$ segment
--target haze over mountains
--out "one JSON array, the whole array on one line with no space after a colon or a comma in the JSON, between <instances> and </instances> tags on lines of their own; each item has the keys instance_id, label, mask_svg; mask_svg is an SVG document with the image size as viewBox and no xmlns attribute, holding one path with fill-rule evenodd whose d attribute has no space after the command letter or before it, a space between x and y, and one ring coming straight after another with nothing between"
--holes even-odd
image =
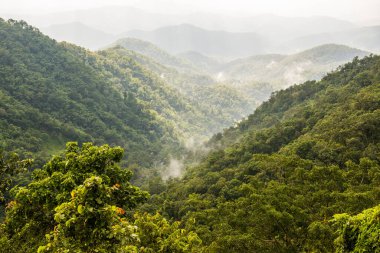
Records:
<instances>
[{"instance_id":1,"label":"haze over mountains","mask_svg":"<svg viewBox=\"0 0 380 253\"><path fill-rule=\"evenodd\" d=\"M169 26L148 32L136 30L130 31L121 35L124 37L131 37L149 41L172 53L179 53L187 51L196 51L208 55L226 57L239 57L247 55L259 54L265 51L265 42L257 33L234 33L222 31L211 31L202 29L191 25L183 24L176 26Z\"/></svg>"},{"instance_id":2,"label":"haze over mountains","mask_svg":"<svg viewBox=\"0 0 380 253\"><path fill-rule=\"evenodd\" d=\"M325 44L295 54L285 55L276 54L258 55L229 62L220 66L215 73L222 79L240 82L256 81L263 82L267 82L278 88L283 88L294 84L303 82L307 80L319 80L326 74L337 67L349 61L358 55L359 59L371 53L343 45L331 44Z\"/></svg>"},{"instance_id":3,"label":"haze over mountains","mask_svg":"<svg viewBox=\"0 0 380 253\"><path fill-rule=\"evenodd\" d=\"M195 51L210 56L232 59L251 55L275 53L293 53L308 49L323 44L342 44L373 52L380 52L380 30L378 26L370 27L348 28L348 26L343 29L328 33L313 33L306 35L302 35L303 31L287 33L276 30L282 27L280 18L278 24L273 26L274 28L265 34L258 31L242 33L206 30L192 25L183 24L175 26L169 26L150 31L133 30L122 34L121 37L131 37L149 41L166 50L172 53L179 53L187 51ZM329 21L325 19L326 27L330 26ZM313 25L309 26L305 25L314 32Z\"/></svg>"},{"instance_id":4,"label":"haze over mountains","mask_svg":"<svg viewBox=\"0 0 380 253\"><path fill-rule=\"evenodd\" d=\"M379 19L380 2L376 0L233 0L3 0L2 9L20 14L0 15L0 253L104 252L207 253L380 252L380 55L380 22L373 21L371 26L363 26L365 19ZM132 5L94 8L103 4Z\"/></svg>"},{"instance_id":5,"label":"haze over mountains","mask_svg":"<svg viewBox=\"0 0 380 253\"><path fill-rule=\"evenodd\" d=\"M215 81L223 82L235 85L253 82L267 83L278 88L284 88L296 83L303 82L310 79L318 80L326 74L340 65L351 60L356 56L360 58L370 54L369 52L342 45L332 44L327 44L316 47L294 54L269 54L259 55L228 61L221 61L194 51L188 51L175 56L158 47L151 43L137 39L128 38L121 39L110 45L112 47L118 45L151 58L158 63L181 72L185 71L188 74L190 70L209 77ZM157 72L158 75L169 76L166 70L155 67L152 70ZM140 63L152 69L152 64L140 59Z\"/></svg>"},{"instance_id":6,"label":"haze over mountains","mask_svg":"<svg viewBox=\"0 0 380 253\"><path fill-rule=\"evenodd\" d=\"M342 44L363 49L369 51L378 53L380 49L379 43L380 39L380 26L371 26L367 27L360 27L348 30L332 33L322 33L305 36L296 38L289 41L280 46L279 51L285 50L287 49L298 50L316 46L321 44L332 43Z\"/></svg>"},{"instance_id":7,"label":"haze over mountains","mask_svg":"<svg viewBox=\"0 0 380 253\"><path fill-rule=\"evenodd\" d=\"M369 52L341 45L327 44L294 55L276 54L259 55L233 60L219 59L200 53L205 50L215 50L212 45L219 45L220 52L229 52L227 46L232 50L240 50L244 47L239 45L239 38L256 35L249 33L213 32L187 25L173 26L159 29L156 38L168 38L176 33L203 34L189 38L184 36L182 41L173 36L172 40L195 45L197 40L202 50L195 51L188 48L173 49L175 44L168 51L147 41L130 38L115 40L115 36L77 23L72 23L67 25L56 25L49 31L57 36L66 36L77 35L70 40L82 39L92 43L107 43L103 50L93 54L65 43L59 46L52 46L55 51L66 50L75 55L76 62L84 61L85 65L89 65L91 70L102 76L99 80L110 85L125 98L133 96L136 101L129 102L143 107L143 112L148 111L157 117L158 122L169 122L167 127L173 129L174 142L182 142L185 147L189 137L197 139L197 144L215 133L233 124L249 114L274 91L311 79L318 80L333 69L357 56L361 58L369 54ZM64 136L56 143L47 142L38 149L44 152L69 138ZM79 130L77 134L81 139L95 138L93 133L85 135ZM16 39L12 37L13 42L8 38L4 43L14 44ZM204 43L201 39L212 39L214 43ZM229 51L236 56L245 52ZM82 125L69 126L80 130ZM45 138L40 135L37 142L41 142ZM42 41L41 35L32 37ZM49 53L45 52L43 58L47 59ZM255 52L244 51L249 55ZM218 41L229 41L225 44ZM252 50L258 49L253 46ZM176 54L172 52L183 52Z\"/></svg>"},{"instance_id":8,"label":"haze over mountains","mask_svg":"<svg viewBox=\"0 0 380 253\"><path fill-rule=\"evenodd\" d=\"M65 40L92 49L99 49L120 38L131 37L149 41L171 53L182 53L186 51L195 51L206 55L229 59L267 53L286 54L299 52L323 44L342 44L372 52L380 52L380 30L377 26L365 27L347 21L325 16L297 17L285 17L269 14L263 14L249 17L245 16L238 17L202 12L193 13L182 15L155 13L132 7L118 6L108 6L108 7L35 15L18 15L2 14L6 17L23 19L38 27L45 33L59 41Z\"/></svg>"},{"instance_id":9,"label":"haze over mountains","mask_svg":"<svg viewBox=\"0 0 380 253\"><path fill-rule=\"evenodd\" d=\"M185 14L170 14L154 13L133 7L121 6L106 6L106 7L51 13L52 14L16 15L12 14L11 18L21 18L38 27L46 27L50 25L79 22L91 27L116 35L131 30L153 30L162 27L184 24L191 24L204 29L213 30L223 30L231 32L257 32L264 35L273 35L278 34L282 38L285 34L291 37L298 36L309 35L312 29L312 33L333 32L348 29L355 27L352 23L334 18L322 16L308 17L282 17L270 14L264 14L247 17L246 16L240 17L204 12L200 12ZM5 18L11 14L1 13Z\"/></svg>"},{"instance_id":10,"label":"haze over mountains","mask_svg":"<svg viewBox=\"0 0 380 253\"><path fill-rule=\"evenodd\" d=\"M112 42L118 37L113 35L91 27L79 22L71 22L73 23L57 24L42 28L41 31L53 38L59 41L66 41L92 49L97 49Z\"/></svg>"},{"instance_id":11,"label":"haze over mountains","mask_svg":"<svg viewBox=\"0 0 380 253\"><path fill-rule=\"evenodd\" d=\"M107 74L110 81L117 87L123 82L128 73L119 73L127 66L142 74L142 82L145 90L137 89L134 95L150 110L158 112L159 116L172 121L179 136L195 136L201 140L229 126L247 115L270 96L271 92L311 79L319 80L327 73L357 56L361 58L379 49L380 33L378 27L362 27L347 21L324 16L300 17L284 17L268 14L245 17L238 17L200 12L183 15L154 13L132 7L109 6L111 7L87 9L48 14L12 16L14 18L20 17L39 27L42 32L59 41L67 41L93 50L102 49L96 53L114 63L116 69ZM159 90L163 92L159 97L155 93ZM161 95L166 97L165 101L159 99ZM174 96L179 96L178 101L174 102ZM160 87L154 87L158 82ZM171 102L166 101L170 97Z\"/></svg>"}]
</instances>

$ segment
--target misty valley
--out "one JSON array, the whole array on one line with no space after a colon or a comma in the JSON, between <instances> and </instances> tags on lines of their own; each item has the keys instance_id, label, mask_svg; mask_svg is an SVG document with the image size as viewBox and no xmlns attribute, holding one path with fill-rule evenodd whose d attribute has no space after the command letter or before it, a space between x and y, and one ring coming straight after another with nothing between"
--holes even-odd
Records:
<instances>
[{"instance_id":1,"label":"misty valley","mask_svg":"<svg viewBox=\"0 0 380 253\"><path fill-rule=\"evenodd\" d=\"M124 6L103 7L41 14L10 14L0 10L0 69L0 252L118 253L243 252L380 252L380 55L380 26L367 26L328 16L290 17L268 14L246 17L198 12L190 14L162 14Z\"/></svg>"}]
</instances>

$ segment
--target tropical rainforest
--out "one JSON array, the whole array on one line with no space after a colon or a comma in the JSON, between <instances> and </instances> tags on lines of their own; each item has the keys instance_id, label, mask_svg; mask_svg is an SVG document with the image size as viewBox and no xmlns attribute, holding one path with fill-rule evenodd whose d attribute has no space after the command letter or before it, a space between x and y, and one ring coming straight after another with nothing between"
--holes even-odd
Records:
<instances>
[{"instance_id":1,"label":"tropical rainforest","mask_svg":"<svg viewBox=\"0 0 380 253\"><path fill-rule=\"evenodd\" d=\"M66 252L216 252L380 252L380 56L340 45L325 45L294 55L273 55L251 57L224 64L193 51L174 56L148 42L135 39L122 39L98 51L91 51L66 42L57 42L23 21L0 20L0 252ZM288 67L306 59L313 67L301 79L312 79L299 84L287 83L284 77ZM227 77L222 79L213 77L221 70ZM260 69L251 75L249 69ZM264 67L275 61L269 70ZM181 174L175 178L172 170ZM350 62L343 64L349 56Z\"/></svg>"}]
</instances>

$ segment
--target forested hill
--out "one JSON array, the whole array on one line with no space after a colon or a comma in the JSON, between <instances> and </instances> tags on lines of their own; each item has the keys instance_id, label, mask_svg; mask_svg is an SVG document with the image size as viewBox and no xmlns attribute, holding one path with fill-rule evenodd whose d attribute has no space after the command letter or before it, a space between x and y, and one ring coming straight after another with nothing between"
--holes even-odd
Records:
<instances>
[{"instance_id":1,"label":"forested hill","mask_svg":"<svg viewBox=\"0 0 380 253\"><path fill-rule=\"evenodd\" d=\"M181 73L175 69L165 66L139 54L120 47L116 47L96 52L92 52L65 42L57 43L24 22L10 21L1 21L1 33L2 39L0 43L2 75L1 80L2 109L0 113L4 114L1 126L3 136L0 147L39 158L43 160L62 149L64 143L70 140L87 141L120 145L129 150L128 162L149 166L153 161L157 164L165 163L169 156L179 156L188 140L200 142L246 115L256 107L256 100L250 99L241 92L223 85L217 85L207 76L196 73Z\"/></svg>"},{"instance_id":2,"label":"forested hill","mask_svg":"<svg viewBox=\"0 0 380 253\"><path fill-rule=\"evenodd\" d=\"M97 143L106 143L123 146L128 150L128 159L130 163L137 163L148 165L153 161L167 156L174 148L178 150L179 142L173 126L169 125L154 109L137 97L137 90L147 90L151 89L149 76L139 68L131 69L133 59L124 70L127 74L119 76L118 82L110 72L118 68L103 57L80 48L67 44L59 44L45 36L36 29L23 22L0 20L0 110L1 148L16 151L20 153L30 153L37 157L45 158L61 150L66 142L70 140L76 140L80 142L91 141ZM175 94L167 95L176 98ZM167 110L173 108L168 106Z\"/></svg>"},{"instance_id":3,"label":"forested hill","mask_svg":"<svg viewBox=\"0 0 380 253\"><path fill-rule=\"evenodd\" d=\"M180 128L188 138L193 137L197 142L204 141L213 134L231 125L253 111L257 104L270 95L270 87L258 87L250 86L251 93L255 93L255 96L251 96L242 90L232 86L227 83L218 83L210 76L195 67L191 64L188 65L176 63L184 61L160 49L149 43L139 40L127 39L118 41L119 45L99 52L99 54L103 55L119 64L125 59L131 58L156 77L154 83L167 83L166 91L172 89L178 92L177 96L177 100L181 100L187 105L188 111L177 111L176 114L181 117L181 120L176 120L177 124L182 122L186 122ZM163 99L159 100L152 100L156 103L161 103ZM144 55L131 50L131 48L145 54ZM264 90L266 94L259 93Z\"/></svg>"},{"instance_id":4,"label":"forested hill","mask_svg":"<svg viewBox=\"0 0 380 253\"><path fill-rule=\"evenodd\" d=\"M166 66L169 66L179 70L190 71L188 70L196 69L190 64L191 63L171 55L167 52L159 48L153 44L147 41L140 40L135 38L125 38L117 40L108 47L122 46L124 48L128 49L146 56Z\"/></svg>"},{"instance_id":5,"label":"forested hill","mask_svg":"<svg viewBox=\"0 0 380 253\"><path fill-rule=\"evenodd\" d=\"M206 247L206 252L334 252L334 239L341 234L335 242L335 246L338 252L373 252L374 247L379 247L377 230L358 230L357 226L345 222L347 215L332 217L338 213L357 214L380 203L380 56L370 56L361 60L355 59L317 82L309 82L274 93L270 100L262 104L254 113L236 127L214 136L210 145L222 147L208 155L200 165L189 169L182 180L171 182L162 194L152 199L150 208L157 208L176 220L181 220L199 235ZM371 217L362 215L359 219L375 222Z\"/></svg>"},{"instance_id":6,"label":"forested hill","mask_svg":"<svg viewBox=\"0 0 380 253\"><path fill-rule=\"evenodd\" d=\"M0 20L0 251L13 252L223 252L378 252L380 248L379 232L380 186L380 55L355 59L317 81L310 81L276 92L247 118L211 138L206 147L183 154L186 136L205 136L222 125L239 117L255 105L251 98L259 91L253 86L256 92L233 91L232 87L216 83L199 73L181 72L169 54L142 43L146 56L127 49L122 45L96 52L92 52L68 43L57 43L23 21ZM199 164L188 167L183 177L164 181L159 177L137 177L152 196L131 184L132 173L118 165L123 156L123 147L127 156L127 165L135 163L155 170L176 154L186 165L201 159ZM29 168L31 161L8 151L15 151L23 156L32 156L38 159L29 184L12 186L23 180L22 172ZM305 52L304 57L329 61L332 54L328 53L319 59L321 50L335 53L336 46L330 45ZM338 54L345 58L352 49L343 48ZM57 154L43 166L42 162L53 154ZM181 160L174 167L182 167ZM216 38L225 33L215 33Z\"/></svg>"}]
</instances>

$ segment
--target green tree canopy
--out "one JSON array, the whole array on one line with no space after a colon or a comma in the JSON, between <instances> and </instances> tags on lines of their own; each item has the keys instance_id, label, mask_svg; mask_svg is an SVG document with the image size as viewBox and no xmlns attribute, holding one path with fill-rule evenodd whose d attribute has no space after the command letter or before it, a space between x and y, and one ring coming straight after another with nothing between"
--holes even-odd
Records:
<instances>
[{"instance_id":1,"label":"green tree canopy","mask_svg":"<svg viewBox=\"0 0 380 253\"><path fill-rule=\"evenodd\" d=\"M342 214L338 214L334 215L334 219L332 221L338 229L337 230L338 236L335 241L336 247L336 251L340 253L347 252L380 252L380 205L365 210L359 214L352 216L346 213Z\"/></svg>"},{"instance_id":2,"label":"green tree canopy","mask_svg":"<svg viewBox=\"0 0 380 253\"><path fill-rule=\"evenodd\" d=\"M12 252L39 252L188 252L193 247L200 245L200 241L195 233L189 233L179 228L177 223L171 224L159 215L153 217L145 215L136 216L135 220L127 214L140 203L145 201L149 195L129 182L132 174L129 170L123 169L117 164L123 156L123 149L119 147L111 147L107 145L95 146L91 143L85 143L80 148L76 142L67 143L65 155L61 156L55 156L41 169L35 170L33 174L33 180L29 185L12 189L14 200L7 205L7 215L3 229L6 235L0 241L0 246Z\"/></svg>"}]
</instances>

